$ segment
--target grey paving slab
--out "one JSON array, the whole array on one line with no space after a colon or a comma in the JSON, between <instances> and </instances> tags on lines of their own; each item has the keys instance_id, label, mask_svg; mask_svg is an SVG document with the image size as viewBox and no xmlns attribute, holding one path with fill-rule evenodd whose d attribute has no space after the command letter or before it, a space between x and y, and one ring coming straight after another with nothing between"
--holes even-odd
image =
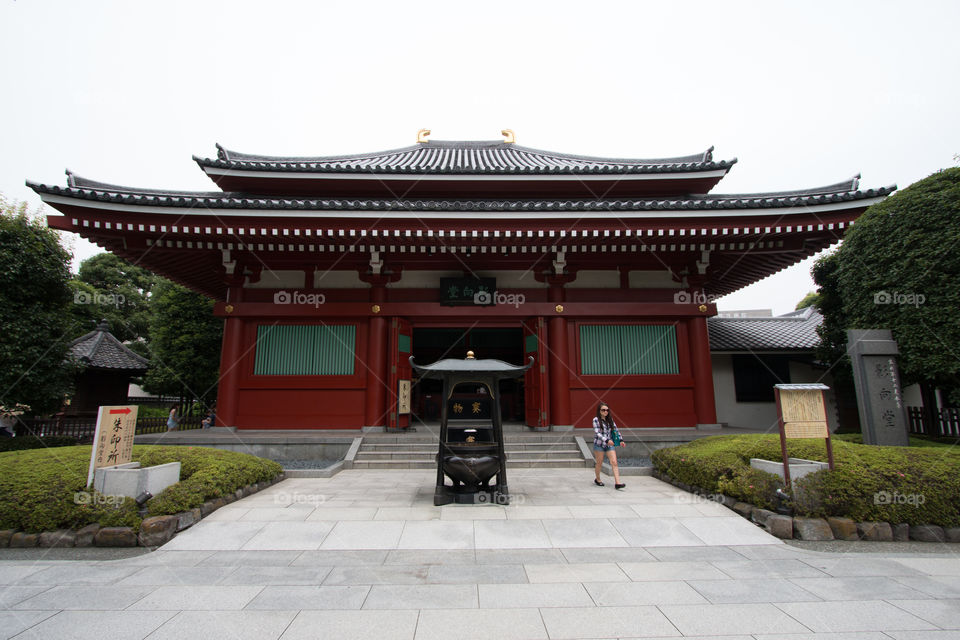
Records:
<instances>
[{"instance_id":1,"label":"grey paving slab","mask_svg":"<svg viewBox=\"0 0 960 640\"><path fill-rule=\"evenodd\" d=\"M491 583L528 583L527 574L524 570L524 565L515 564L503 565L488 564L486 565L465 565L461 566L451 565L436 565L428 567L427 576L427 582L437 584L468 584Z\"/></svg>"},{"instance_id":2,"label":"grey paving slab","mask_svg":"<svg viewBox=\"0 0 960 640\"><path fill-rule=\"evenodd\" d=\"M433 520L431 521L408 521L404 523L400 537L395 546L399 549L433 549L437 550L460 549L474 549L474 521L445 521Z\"/></svg>"},{"instance_id":3,"label":"grey paving slab","mask_svg":"<svg viewBox=\"0 0 960 640\"><path fill-rule=\"evenodd\" d=\"M540 612L536 609L481 609L477 610L421 610L416 631L416 640L485 640L492 638L507 640L519 639L532 640L548 638Z\"/></svg>"},{"instance_id":4,"label":"grey paving slab","mask_svg":"<svg viewBox=\"0 0 960 640\"><path fill-rule=\"evenodd\" d=\"M648 548L662 546L676 547L681 546L703 546L705 542L687 528L678 519L662 518L612 518L610 522L629 546Z\"/></svg>"},{"instance_id":5,"label":"grey paving slab","mask_svg":"<svg viewBox=\"0 0 960 640\"><path fill-rule=\"evenodd\" d=\"M202 521L178 535L160 548L166 551L183 550L238 550L255 535L262 530L267 523L261 522L222 522Z\"/></svg>"},{"instance_id":6,"label":"grey paving slab","mask_svg":"<svg viewBox=\"0 0 960 640\"><path fill-rule=\"evenodd\" d=\"M782 540L776 538L748 520L739 516L727 517L707 517L678 518L678 522L693 533L706 544L711 546L726 545L783 545Z\"/></svg>"},{"instance_id":7,"label":"grey paving slab","mask_svg":"<svg viewBox=\"0 0 960 640\"><path fill-rule=\"evenodd\" d=\"M300 552L297 558L290 563L293 566L324 565L328 566L347 565L355 566L360 565L378 565L383 564L387 556L388 550L354 549L327 550L322 549L318 550Z\"/></svg>"},{"instance_id":8,"label":"grey paving slab","mask_svg":"<svg viewBox=\"0 0 960 640\"><path fill-rule=\"evenodd\" d=\"M392 549L396 548L404 526L404 521L338 521L320 546L323 549Z\"/></svg>"},{"instance_id":9,"label":"grey paving slab","mask_svg":"<svg viewBox=\"0 0 960 640\"><path fill-rule=\"evenodd\" d=\"M428 584L424 585L372 585L362 609L476 609L478 605L478 590L475 584Z\"/></svg>"},{"instance_id":10,"label":"grey paving slab","mask_svg":"<svg viewBox=\"0 0 960 640\"><path fill-rule=\"evenodd\" d=\"M443 520L462 521L460 520L502 520L507 518L505 507L496 505L485 504L487 505L454 505L444 506L440 508L441 518Z\"/></svg>"},{"instance_id":11,"label":"grey paving slab","mask_svg":"<svg viewBox=\"0 0 960 640\"><path fill-rule=\"evenodd\" d=\"M41 593L54 587L45 586L0 586L0 610L12 608L16 604Z\"/></svg>"},{"instance_id":12,"label":"grey paving slab","mask_svg":"<svg viewBox=\"0 0 960 640\"><path fill-rule=\"evenodd\" d=\"M415 507L378 507L373 520L400 520L405 521L430 520L439 520L441 516L441 509L433 506L419 506Z\"/></svg>"},{"instance_id":13,"label":"grey paving slab","mask_svg":"<svg viewBox=\"0 0 960 640\"><path fill-rule=\"evenodd\" d=\"M19 584L24 585L93 585L110 584L140 571L141 567L137 566L132 566L73 564L66 563L46 567L39 571L29 573L19 580Z\"/></svg>"},{"instance_id":14,"label":"grey paving slab","mask_svg":"<svg viewBox=\"0 0 960 640\"><path fill-rule=\"evenodd\" d=\"M846 601L838 602L780 603L774 605L807 627L811 631L818 632L917 630L930 630L937 629L934 625L898 607L884 601Z\"/></svg>"},{"instance_id":15,"label":"grey paving slab","mask_svg":"<svg viewBox=\"0 0 960 640\"><path fill-rule=\"evenodd\" d=\"M665 605L658 607L670 622L684 635L701 635L712 634L719 635L739 634L802 633L811 630L772 604L711 604L709 605Z\"/></svg>"},{"instance_id":16,"label":"grey paving slab","mask_svg":"<svg viewBox=\"0 0 960 640\"><path fill-rule=\"evenodd\" d=\"M260 586L163 586L157 588L135 603L130 606L130 610L199 610L203 611L224 610L240 610L264 588Z\"/></svg>"},{"instance_id":17,"label":"grey paving slab","mask_svg":"<svg viewBox=\"0 0 960 640\"><path fill-rule=\"evenodd\" d=\"M517 506L513 505L504 508L504 512L507 519L559 519L572 517L569 507L565 505L542 506L525 504Z\"/></svg>"},{"instance_id":18,"label":"grey paving slab","mask_svg":"<svg viewBox=\"0 0 960 640\"><path fill-rule=\"evenodd\" d=\"M56 614L56 612L50 611L4 611L0 610L0 639L6 640L13 637L27 629Z\"/></svg>"},{"instance_id":19,"label":"grey paving slab","mask_svg":"<svg viewBox=\"0 0 960 640\"><path fill-rule=\"evenodd\" d=\"M226 569L231 572L218 583L225 585L320 585L332 569L332 566L244 566Z\"/></svg>"},{"instance_id":20,"label":"grey paving slab","mask_svg":"<svg viewBox=\"0 0 960 640\"><path fill-rule=\"evenodd\" d=\"M309 585L293 586L285 585L283 586L266 586L245 606L245 610L353 610L360 609L369 592L370 586L325 586Z\"/></svg>"},{"instance_id":21,"label":"grey paving slab","mask_svg":"<svg viewBox=\"0 0 960 640\"><path fill-rule=\"evenodd\" d=\"M572 548L585 547L589 548L602 547L626 547L631 546L608 519L555 520L541 520L553 546L557 548Z\"/></svg>"},{"instance_id":22,"label":"grey paving slab","mask_svg":"<svg viewBox=\"0 0 960 640\"><path fill-rule=\"evenodd\" d=\"M541 520L511 520L497 521L479 521L474 523L475 548L481 549L549 548L553 546Z\"/></svg>"},{"instance_id":23,"label":"grey paving slab","mask_svg":"<svg viewBox=\"0 0 960 640\"><path fill-rule=\"evenodd\" d=\"M825 577L821 578L792 578L791 582L824 600L836 601L853 600L928 599L929 595L911 588L890 578L875 576L870 577L836 578Z\"/></svg>"},{"instance_id":24,"label":"grey paving slab","mask_svg":"<svg viewBox=\"0 0 960 640\"><path fill-rule=\"evenodd\" d=\"M324 585L362 585L385 584L424 584L428 582L427 577L429 567L417 565L392 565L386 566L372 565L364 566L337 566L333 568L324 581Z\"/></svg>"},{"instance_id":25,"label":"grey paving slab","mask_svg":"<svg viewBox=\"0 0 960 640\"><path fill-rule=\"evenodd\" d=\"M692 580L687 583L712 603L718 604L739 603L761 603L784 602L817 601L821 599L815 594L783 578L753 578L733 580Z\"/></svg>"},{"instance_id":26,"label":"grey paving slab","mask_svg":"<svg viewBox=\"0 0 960 640\"><path fill-rule=\"evenodd\" d=\"M841 632L839 633L815 633L793 634L758 634L753 637L757 640L888 640L892 637L882 632Z\"/></svg>"},{"instance_id":27,"label":"grey paving slab","mask_svg":"<svg viewBox=\"0 0 960 640\"><path fill-rule=\"evenodd\" d=\"M313 550L318 548L335 527L335 523L318 521L305 522L299 521L267 522L264 527L242 545L242 550Z\"/></svg>"},{"instance_id":28,"label":"grey paving slab","mask_svg":"<svg viewBox=\"0 0 960 640\"><path fill-rule=\"evenodd\" d=\"M886 633L886 636L894 640L960 640L960 631L954 630L941 630L937 631L891 631Z\"/></svg>"},{"instance_id":29,"label":"grey paving slab","mask_svg":"<svg viewBox=\"0 0 960 640\"><path fill-rule=\"evenodd\" d=\"M135 573L116 582L117 586L158 585L213 585L218 583L233 571L232 567L203 566L199 567L173 567L165 565L145 567Z\"/></svg>"},{"instance_id":30,"label":"grey paving slab","mask_svg":"<svg viewBox=\"0 0 960 640\"><path fill-rule=\"evenodd\" d=\"M588 592L596 605L601 607L679 604L707 604L709 601L684 581L660 581L658 582L633 582L627 583L595 582L583 583L584 587Z\"/></svg>"},{"instance_id":31,"label":"grey paving slab","mask_svg":"<svg viewBox=\"0 0 960 640\"><path fill-rule=\"evenodd\" d=\"M960 598L960 577L936 576L897 576L892 579L910 588L924 593L935 598Z\"/></svg>"},{"instance_id":32,"label":"grey paving slab","mask_svg":"<svg viewBox=\"0 0 960 640\"><path fill-rule=\"evenodd\" d=\"M620 568L632 581L693 580L722 580L730 578L718 569L710 564L699 562L668 562L648 563L643 562L639 563L620 563Z\"/></svg>"},{"instance_id":33,"label":"grey paving slab","mask_svg":"<svg viewBox=\"0 0 960 640\"><path fill-rule=\"evenodd\" d=\"M305 552L294 550L281 551L275 550L265 550L249 551L239 550L237 551L219 551L208 553L206 557L198 563L198 566L225 566L229 567L262 565L275 566L284 566L291 565L300 558Z\"/></svg>"},{"instance_id":34,"label":"grey paving slab","mask_svg":"<svg viewBox=\"0 0 960 640\"><path fill-rule=\"evenodd\" d=\"M670 637L681 636L677 629L656 606L640 606L618 607L606 607L580 608L575 607L561 608L541 608L540 612L551 639L608 638L622 638L637 637L638 631L643 635L656 635Z\"/></svg>"},{"instance_id":35,"label":"grey paving slab","mask_svg":"<svg viewBox=\"0 0 960 640\"><path fill-rule=\"evenodd\" d=\"M531 583L595 582L629 582L631 578L615 563L582 563L580 564L537 564L525 565L527 577Z\"/></svg>"},{"instance_id":36,"label":"grey paving slab","mask_svg":"<svg viewBox=\"0 0 960 640\"><path fill-rule=\"evenodd\" d=\"M117 566L133 566L148 567L155 566L188 567L200 566L209 558L217 553L216 551L198 551L194 550L180 551L170 551L158 549L148 553L128 558L106 561L101 564L113 564ZM102 548L106 551L111 548Z\"/></svg>"},{"instance_id":37,"label":"grey paving slab","mask_svg":"<svg viewBox=\"0 0 960 640\"><path fill-rule=\"evenodd\" d=\"M263 521L272 522L305 521L310 514L314 511L314 507L291 506L287 507L277 507L249 509L242 515L235 520L241 521Z\"/></svg>"},{"instance_id":38,"label":"grey paving slab","mask_svg":"<svg viewBox=\"0 0 960 640\"><path fill-rule=\"evenodd\" d=\"M138 601L153 590L149 587L93 586L56 586L30 598L22 601L11 608L18 610L122 610Z\"/></svg>"},{"instance_id":39,"label":"grey paving slab","mask_svg":"<svg viewBox=\"0 0 960 640\"><path fill-rule=\"evenodd\" d=\"M960 599L926 600L892 599L887 598L890 603L914 615L943 629L960 629Z\"/></svg>"},{"instance_id":40,"label":"grey paving slab","mask_svg":"<svg viewBox=\"0 0 960 640\"><path fill-rule=\"evenodd\" d=\"M496 609L554 607L586 607L593 606L594 602L583 585L576 583L558 583L554 584L478 584L480 607Z\"/></svg>"},{"instance_id":41,"label":"grey paving slab","mask_svg":"<svg viewBox=\"0 0 960 640\"><path fill-rule=\"evenodd\" d=\"M371 611L301 611L295 618L281 637L282 640L318 640L318 630L322 630L322 640L368 640L376 638L387 638L399 640L412 640L417 629L419 611L401 611L373 610Z\"/></svg>"},{"instance_id":42,"label":"grey paving slab","mask_svg":"<svg viewBox=\"0 0 960 640\"><path fill-rule=\"evenodd\" d=\"M920 557L898 558L894 559L895 562L926 575L947 576L960 576L960 558L954 557L939 557Z\"/></svg>"},{"instance_id":43,"label":"grey paving slab","mask_svg":"<svg viewBox=\"0 0 960 640\"><path fill-rule=\"evenodd\" d=\"M738 579L743 578L778 577L787 578L811 578L826 577L826 574L804 562L794 559L778 559L776 560L760 560L724 561L712 562L713 565L732 578Z\"/></svg>"},{"instance_id":44,"label":"grey paving slab","mask_svg":"<svg viewBox=\"0 0 960 640\"><path fill-rule=\"evenodd\" d=\"M374 520L379 509L376 507L340 507L328 505L324 505L313 510L313 512L307 517L307 521L355 521Z\"/></svg>"},{"instance_id":45,"label":"grey paving slab","mask_svg":"<svg viewBox=\"0 0 960 640\"><path fill-rule=\"evenodd\" d=\"M748 547L739 547L735 549L724 546L711 547L707 546L686 546L674 547L666 546L664 547L651 547L646 549L655 560L670 562L709 562L713 563L726 562L741 562L748 559L739 551ZM825 575L821 573L817 575Z\"/></svg>"},{"instance_id":46,"label":"grey paving slab","mask_svg":"<svg viewBox=\"0 0 960 640\"><path fill-rule=\"evenodd\" d=\"M106 638L113 640L141 640L162 624L177 614L177 611L62 611L43 620L27 629L17 636L17 640L49 640L55 638L59 640L102 640ZM4 628L0 625L0 638ZM37 612L23 612L28 615Z\"/></svg>"},{"instance_id":47,"label":"grey paving slab","mask_svg":"<svg viewBox=\"0 0 960 640\"><path fill-rule=\"evenodd\" d=\"M924 572L899 562L895 559L864 557L841 556L837 557L812 556L802 560L808 564L833 577L876 576L909 576L924 575Z\"/></svg>"},{"instance_id":48,"label":"grey paving slab","mask_svg":"<svg viewBox=\"0 0 960 640\"><path fill-rule=\"evenodd\" d=\"M149 640L182 640L186 638L202 638L212 640L221 638L232 640L270 640L279 638L297 615L298 611L244 611L234 612L212 611L184 611L167 621L149 636Z\"/></svg>"},{"instance_id":49,"label":"grey paving slab","mask_svg":"<svg viewBox=\"0 0 960 640\"><path fill-rule=\"evenodd\" d=\"M441 553L433 549L399 549L387 551L383 564L424 564L428 565L439 564L475 564L477 560L475 549L444 549Z\"/></svg>"},{"instance_id":50,"label":"grey paving slab","mask_svg":"<svg viewBox=\"0 0 960 640\"><path fill-rule=\"evenodd\" d=\"M638 547L614 547L610 548L587 548L561 549L564 561L572 563L615 562L657 562L656 558L646 549Z\"/></svg>"},{"instance_id":51,"label":"grey paving slab","mask_svg":"<svg viewBox=\"0 0 960 640\"><path fill-rule=\"evenodd\" d=\"M529 549L479 549L475 550L477 564L526 564L543 563L550 564L567 562L566 558L561 549L539 549L531 548Z\"/></svg>"}]
</instances>

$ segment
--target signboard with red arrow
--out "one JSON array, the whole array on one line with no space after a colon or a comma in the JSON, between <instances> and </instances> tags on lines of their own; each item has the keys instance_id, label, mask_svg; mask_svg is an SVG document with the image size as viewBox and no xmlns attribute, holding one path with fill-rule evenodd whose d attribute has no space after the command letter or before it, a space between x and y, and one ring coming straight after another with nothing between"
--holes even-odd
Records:
<instances>
[{"instance_id":1,"label":"signboard with red arrow","mask_svg":"<svg viewBox=\"0 0 960 640\"><path fill-rule=\"evenodd\" d=\"M132 460L132 451L137 420L138 406L101 406L99 409L90 464L88 472L88 486L92 485L95 469L110 466L125 464Z\"/></svg>"}]
</instances>

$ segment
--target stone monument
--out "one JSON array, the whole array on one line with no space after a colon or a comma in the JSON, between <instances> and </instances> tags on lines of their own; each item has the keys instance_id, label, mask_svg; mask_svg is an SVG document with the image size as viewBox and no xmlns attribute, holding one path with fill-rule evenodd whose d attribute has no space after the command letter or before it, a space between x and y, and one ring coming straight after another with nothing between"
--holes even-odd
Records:
<instances>
[{"instance_id":1,"label":"stone monument","mask_svg":"<svg viewBox=\"0 0 960 640\"><path fill-rule=\"evenodd\" d=\"M909 433L896 358L899 352L890 330L852 330L847 330L848 340L848 349L853 369L862 434L864 444L895 446L907 446Z\"/></svg>"}]
</instances>

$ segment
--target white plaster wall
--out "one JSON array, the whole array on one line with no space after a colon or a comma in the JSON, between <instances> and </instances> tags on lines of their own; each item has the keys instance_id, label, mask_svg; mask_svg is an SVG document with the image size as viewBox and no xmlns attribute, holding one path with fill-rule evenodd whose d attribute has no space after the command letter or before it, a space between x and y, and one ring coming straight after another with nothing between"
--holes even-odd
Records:
<instances>
[{"instance_id":1,"label":"white plaster wall","mask_svg":"<svg viewBox=\"0 0 960 640\"><path fill-rule=\"evenodd\" d=\"M661 271L630 271L628 275L629 279L629 286L632 288L648 288L679 289L682 283L674 280L671 273L665 269Z\"/></svg>"},{"instance_id":2,"label":"white plaster wall","mask_svg":"<svg viewBox=\"0 0 960 640\"><path fill-rule=\"evenodd\" d=\"M525 288L530 289L545 288L549 285L537 281L532 270L488 270L488 271L475 271L471 276L495 278L498 289L508 289ZM464 277L463 270L447 271L411 270L403 271L400 281L387 285L391 288L402 288L437 289L440 285L440 278L449 277L455 278ZM469 265L469 258L465 258L465 264Z\"/></svg>"},{"instance_id":3,"label":"white plaster wall","mask_svg":"<svg viewBox=\"0 0 960 640\"><path fill-rule=\"evenodd\" d=\"M263 269L259 281L251 283L249 281L244 284L244 288L253 289L302 289L304 285L304 270L291 270L287 271Z\"/></svg>"},{"instance_id":4,"label":"white plaster wall","mask_svg":"<svg viewBox=\"0 0 960 640\"><path fill-rule=\"evenodd\" d=\"M364 289L370 286L361 280L358 271L316 271L314 274L314 288L321 289L342 289L355 288Z\"/></svg>"},{"instance_id":5,"label":"white plaster wall","mask_svg":"<svg viewBox=\"0 0 960 640\"><path fill-rule=\"evenodd\" d=\"M775 402L763 403L759 402L739 403L736 400L735 386L731 354L714 354L711 357L713 372L714 391L718 422L734 427L756 430L760 432L776 432L778 428L778 421ZM790 362L790 383L805 383L822 382L830 387L832 381L828 378L824 379L823 371L799 362ZM837 428L838 416L834 394L832 389L825 394L827 420L831 432Z\"/></svg>"},{"instance_id":6,"label":"white plaster wall","mask_svg":"<svg viewBox=\"0 0 960 640\"><path fill-rule=\"evenodd\" d=\"M564 285L568 288L610 288L612 289L620 287L620 278L618 270L581 270L577 272L576 279L571 283Z\"/></svg>"}]
</instances>

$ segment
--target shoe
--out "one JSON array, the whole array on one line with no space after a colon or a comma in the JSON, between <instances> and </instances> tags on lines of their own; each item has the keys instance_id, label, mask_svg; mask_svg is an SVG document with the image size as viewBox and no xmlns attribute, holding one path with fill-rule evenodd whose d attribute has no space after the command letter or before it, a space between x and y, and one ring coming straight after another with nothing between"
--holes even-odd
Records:
<instances>
[{"instance_id":1,"label":"shoe","mask_svg":"<svg viewBox=\"0 0 960 640\"><path fill-rule=\"evenodd\" d=\"M623 484L615 484L615 489L617 489L617 490L625 488L625 483Z\"/></svg>"},{"instance_id":2,"label":"shoe","mask_svg":"<svg viewBox=\"0 0 960 640\"><path fill-rule=\"evenodd\" d=\"M599 487L605 486L603 482L599 480L595 479L594 482L596 486L601 486Z\"/></svg>"}]
</instances>

